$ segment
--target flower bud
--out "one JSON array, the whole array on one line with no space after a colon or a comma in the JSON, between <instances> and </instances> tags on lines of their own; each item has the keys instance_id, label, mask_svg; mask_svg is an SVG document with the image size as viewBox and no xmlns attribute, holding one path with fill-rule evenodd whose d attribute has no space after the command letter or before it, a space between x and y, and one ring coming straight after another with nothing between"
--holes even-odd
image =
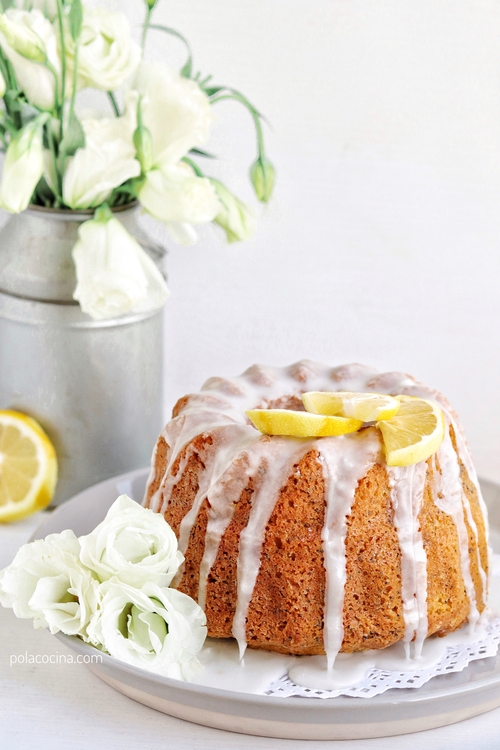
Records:
<instances>
[{"instance_id":1,"label":"flower bud","mask_svg":"<svg viewBox=\"0 0 500 750\"><path fill-rule=\"evenodd\" d=\"M6 83L4 77L0 71L0 98L3 98L6 92Z\"/></svg>"},{"instance_id":2,"label":"flower bud","mask_svg":"<svg viewBox=\"0 0 500 750\"><path fill-rule=\"evenodd\" d=\"M158 0L145 0L146 4L150 11L152 11L156 4L157 4Z\"/></svg>"},{"instance_id":3,"label":"flower bud","mask_svg":"<svg viewBox=\"0 0 500 750\"><path fill-rule=\"evenodd\" d=\"M40 37L24 24L14 22L7 17L6 14L0 14L0 31L3 35L7 43L12 49L23 57L33 62L40 63L45 62L47 56L45 48Z\"/></svg>"},{"instance_id":4,"label":"flower bud","mask_svg":"<svg viewBox=\"0 0 500 750\"><path fill-rule=\"evenodd\" d=\"M34 191L43 173L44 165L42 139L42 119L38 117L16 133L9 144L6 152L0 188L0 206L11 213L18 213L26 209L29 204Z\"/></svg>"},{"instance_id":5,"label":"flower bud","mask_svg":"<svg viewBox=\"0 0 500 750\"><path fill-rule=\"evenodd\" d=\"M273 191L275 179L275 170L271 162L265 156L257 158L250 170L250 178L254 188L257 197L260 202L267 203L270 199Z\"/></svg>"},{"instance_id":6,"label":"flower bud","mask_svg":"<svg viewBox=\"0 0 500 750\"><path fill-rule=\"evenodd\" d=\"M224 185L214 178L210 178L210 181L215 188L222 208L213 221L222 227L226 233L227 240L229 243L246 240L253 234L255 227L255 222L254 217L246 205L230 192Z\"/></svg>"}]
</instances>

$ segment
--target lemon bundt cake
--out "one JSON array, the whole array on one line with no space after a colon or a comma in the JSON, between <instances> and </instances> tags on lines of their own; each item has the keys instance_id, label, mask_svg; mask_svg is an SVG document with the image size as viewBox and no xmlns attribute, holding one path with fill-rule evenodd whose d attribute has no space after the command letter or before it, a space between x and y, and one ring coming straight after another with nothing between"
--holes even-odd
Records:
<instances>
[{"instance_id":1,"label":"lemon bundt cake","mask_svg":"<svg viewBox=\"0 0 500 750\"><path fill-rule=\"evenodd\" d=\"M236 638L242 651L247 646L290 654L327 654L331 664L337 653L383 648L399 641L420 645L428 635L449 633L469 621L473 626L485 608L488 572L488 548L486 511L463 431L451 406L444 397L401 372L380 373L358 364L333 368L306 361L281 369L254 365L237 379L210 378L199 392L180 399L155 448L144 504L163 515L177 535L185 561L174 585L197 600L206 612L210 637ZM307 391L355 391L418 397L438 401L445 418L444 438L438 450L425 461L403 467L386 465L380 430L369 424L356 432L337 437L303 438L263 435L252 426L244 413L249 409L302 409L301 394Z\"/></svg>"}]
</instances>

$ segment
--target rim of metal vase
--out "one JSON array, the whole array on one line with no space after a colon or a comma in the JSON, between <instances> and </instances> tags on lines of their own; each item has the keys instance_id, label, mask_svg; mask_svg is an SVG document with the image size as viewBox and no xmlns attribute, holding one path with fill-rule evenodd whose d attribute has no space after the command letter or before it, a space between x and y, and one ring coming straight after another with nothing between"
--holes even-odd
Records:
<instances>
[{"instance_id":1,"label":"rim of metal vase","mask_svg":"<svg viewBox=\"0 0 500 750\"><path fill-rule=\"evenodd\" d=\"M76 210L67 208L61 208L47 207L34 204L29 204L28 208L24 211L49 215L56 219L63 220L72 220L82 217L82 219L93 216L95 212L95 209L80 209ZM135 200L123 205L111 208L112 213L121 213L136 208L140 205L138 200Z\"/></svg>"}]
</instances>

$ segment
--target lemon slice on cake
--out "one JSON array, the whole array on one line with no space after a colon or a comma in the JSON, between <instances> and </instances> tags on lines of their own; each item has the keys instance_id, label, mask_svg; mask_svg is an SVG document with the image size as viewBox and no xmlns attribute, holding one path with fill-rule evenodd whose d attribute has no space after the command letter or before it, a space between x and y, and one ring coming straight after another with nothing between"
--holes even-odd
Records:
<instances>
[{"instance_id":1,"label":"lemon slice on cake","mask_svg":"<svg viewBox=\"0 0 500 750\"><path fill-rule=\"evenodd\" d=\"M307 392L302 395L302 401L307 411L315 414L330 415L336 415L368 422L390 419L396 415L401 403L394 397L388 395L372 393L340 392L319 392Z\"/></svg>"},{"instance_id":2,"label":"lemon slice on cake","mask_svg":"<svg viewBox=\"0 0 500 750\"><path fill-rule=\"evenodd\" d=\"M40 425L30 417L15 411L0 411L0 523L18 520L46 507L50 502L53 496L57 478L57 460L54 447Z\"/></svg>"},{"instance_id":3,"label":"lemon slice on cake","mask_svg":"<svg viewBox=\"0 0 500 750\"><path fill-rule=\"evenodd\" d=\"M445 422L443 413L438 404L432 401L408 396L398 396L400 406L396 416L386 421L378 421L377 426L382 433L387 465L401 467L411 465L426 460L439 449L445 435Z\"/></svg>"},{"instance_id":4,"label":"lemon slice on cake","mask_svg":"<svg viewBox=\"0 0 500 750\"><path fill-rule=\"evenodd\" d=\"M256 409L245 412L258 430L264 434L300 437L320 437L337 436L357 431L363 424L361 420L336 416L323 416L306 412L281 409Z\"/></svg>"}]
</instances>

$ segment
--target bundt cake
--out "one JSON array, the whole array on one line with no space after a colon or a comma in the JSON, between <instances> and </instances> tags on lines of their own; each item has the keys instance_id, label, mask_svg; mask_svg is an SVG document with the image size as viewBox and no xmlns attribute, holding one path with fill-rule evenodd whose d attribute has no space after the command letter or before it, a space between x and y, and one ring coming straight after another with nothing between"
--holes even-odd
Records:
<instances>
[{"instance_id":1,"label":"bundt cake","mask_svg":"<svg viewBox=\"0 0 500 750\"><path fill-rule=\"evenodd\" d=\"M256 365L235 379L210 378L200 392L180 398L155 448L144 504L163 515L177 535L185 561L173 585L199 602L206 612L210 637L237 639L242 654L246 646L289 654L326 654L331 664L338 653L384 648L398 641L420 645L428 635L449 633L468 621L473 628L486 606L489 550L486 511L465 438L455 413L445 398L402 372L381 373L357 364L333 368L303 360L283 370ZM438 451L427 460L405 468L386 466L379 430L369 425L355 433L335 437L301 438L261 435L244 415L251 408L303 409L300 395L306 391L350 391L413 396L437 400L446 418L445 437Z\"/></svg>"}]
</instances>

